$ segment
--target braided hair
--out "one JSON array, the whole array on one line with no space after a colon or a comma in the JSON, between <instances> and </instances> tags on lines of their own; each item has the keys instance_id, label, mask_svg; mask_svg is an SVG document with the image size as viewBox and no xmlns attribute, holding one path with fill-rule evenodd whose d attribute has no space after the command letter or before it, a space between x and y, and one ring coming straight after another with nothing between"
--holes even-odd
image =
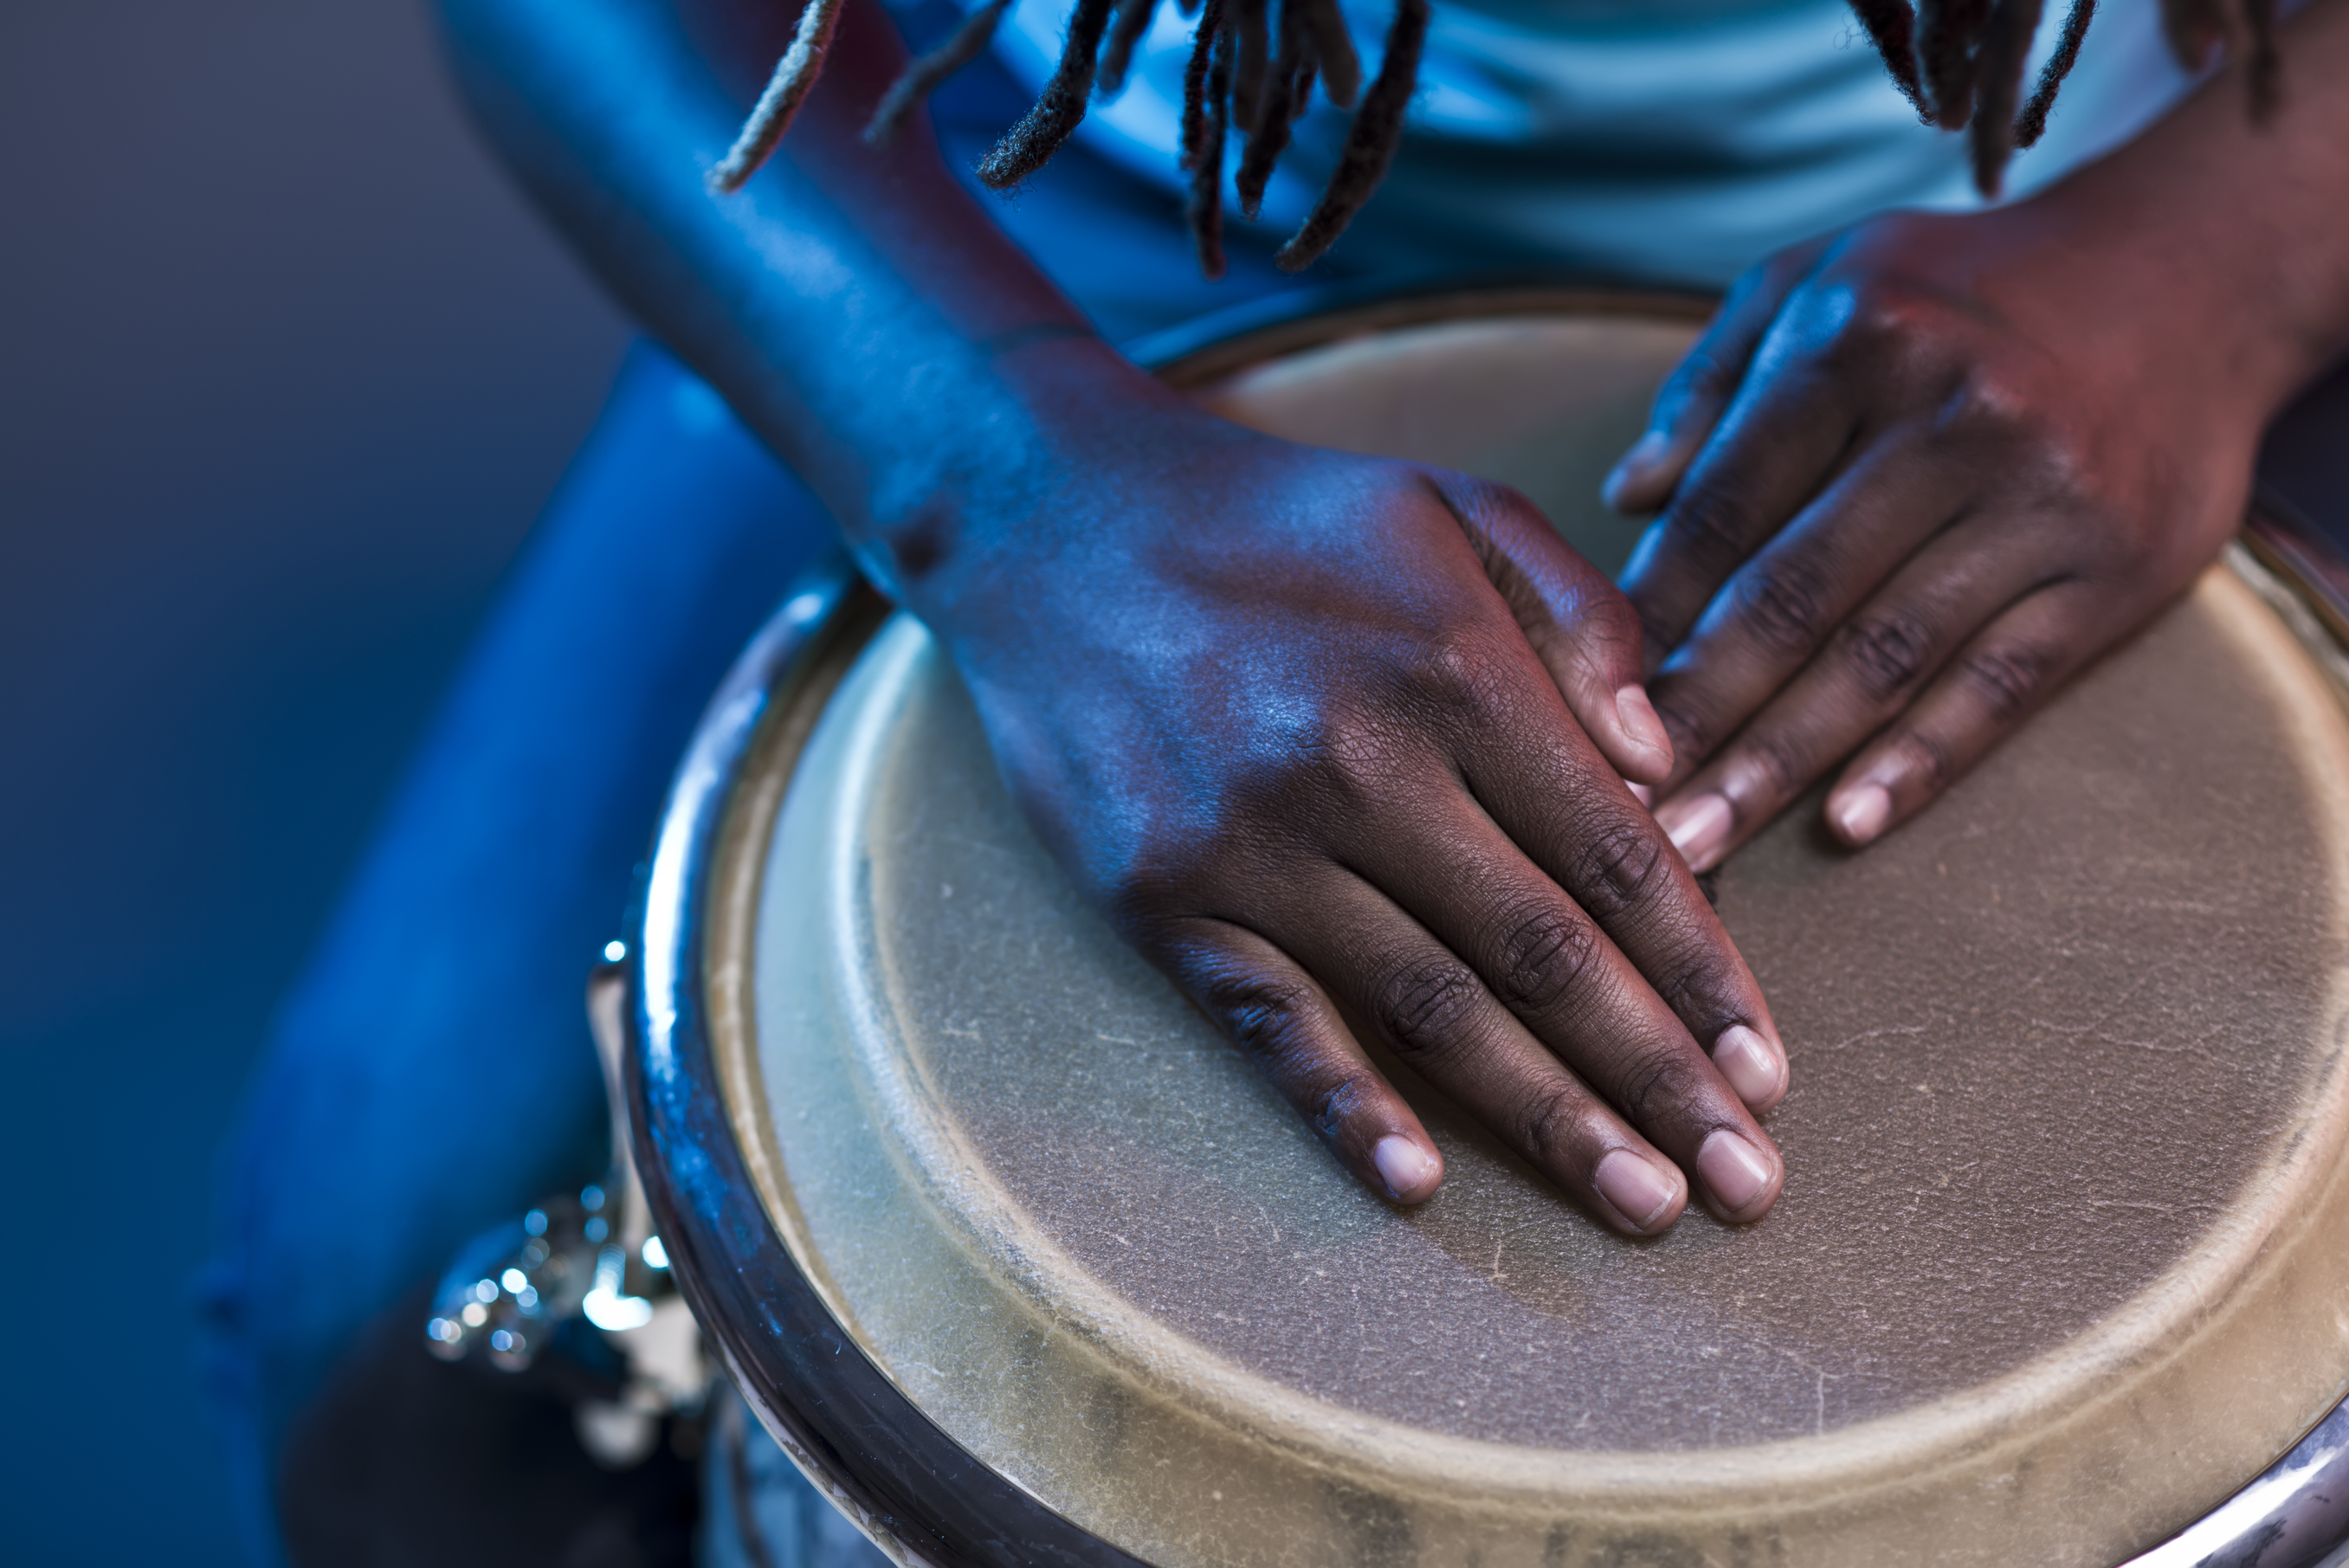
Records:
<instances>
[{"instance_id":1,"label":"braided hair","mask_svg":"<svg viewBox=\"0 0 2349 1568\"><path fill-rule=\"evenodd\" d=\"M1368 88L1338 0L1172 0L1183 15L1198 14L1185 77L1180 154L1191 185L1185 211L1204 273L1222 275L1225 145L1234 129L1246 139L1233 184L1243 216L1257 218L1268 182L1317 86L1331 105L1354 111L1338 163L1312 210L1275 257L1282 271L1300 272L1330 248L1385 176L1400 141L1431 16L1430 0L1396 0L1379 69ZM2079 56L2097 0L2071 0L2058 42L2026 100L2022 86L2045 0L1849 0L1860 26L1924 123L1969 134L1974 183L1984 197L1998 196L2012 153L2039 140L2058 90ZM1036 172L1073 133L1092 98L1118 93L1162 0L1074 0L1061 58L1035 104L978 165L978 177L991 189L1008 190ZM2251 115L2263 123L2278 104L2277 0L2161 0L2166 37L2182 65L2199 71L2221 57L2245 58ZM731 149L707 178L714 192L734 192L772 153L822 68L843 0L806 0L792 43ZM1012 0L986 0L943 45L914 60L886 93L864 135L884 146L928 91L986 48Z\"/></svg>"}]
</instances>

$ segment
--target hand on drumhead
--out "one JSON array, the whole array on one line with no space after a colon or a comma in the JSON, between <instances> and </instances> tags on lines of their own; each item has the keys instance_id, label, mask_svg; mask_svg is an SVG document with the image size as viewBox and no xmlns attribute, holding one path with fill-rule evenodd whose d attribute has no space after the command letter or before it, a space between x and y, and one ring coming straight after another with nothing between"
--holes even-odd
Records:
<instances>
[{"instance_id":1,"label":"hand on drumhead","mask_svg":"<svg viewBox=\"0 0 2349 1568\"><path fill-rule=\"evenodd\" d=\"M1775 1202L1783 1164L1753 1114L1785 1093L1787 1064L1760 991L1688 871L1624 780L1666 778L1671 753L1640 689L1640 628L1626 601L1515 493L1424 469L1303 448L1164 407L1121 425L1102 461L1060 476L1051 511L1018 518L913 596L964 670L1009 780L1040 833L1098 907L1257 1062L1359 1178L1391 1199L1423 1202L1442 1181L1442 1158L1418 1118L1359 1043L1372 1037L1608 1222L1633 1235L1661 1233L1695 1195L1721 1218L1751 1221Z\"/></svg>"},{"instance_id":2,"label":"hand on drumhead","mask_svg":"<svg viewBox=\"0 0 2349 1568\"><path fill-rule=\"evenodd\" d=\"M1868 844L1932 799L2076 669L2184 590L2240 522L2259 427L2276 399L2261 386L2260 357L2223 340L2229 318L2188 301L2161 305L2175 260L2094 212L2043 200L1966 217L1895 214L1774 257L1742 282L1658 401L1653 428L1610 477L1607 499L1627 511L1660 511L1624 579L1648 631L1651 696L1677 751L1656 811L1695 869L1707 870L1841 764L1824 813L1847 845Z\"/></svg>"}]
</instances>

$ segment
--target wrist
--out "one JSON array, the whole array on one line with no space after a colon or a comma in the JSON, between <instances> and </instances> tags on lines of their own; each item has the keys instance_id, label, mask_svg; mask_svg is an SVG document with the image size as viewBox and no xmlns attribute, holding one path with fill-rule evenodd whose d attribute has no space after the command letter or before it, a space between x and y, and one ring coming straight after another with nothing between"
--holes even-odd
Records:
<instances>
[{"instance_id":1,"label":"wrist","mask_svg":"<svg viewBox=\"0 0 2349 1568\"><path fill-rule=\"evenodd\" d=\"M2338 88L2339 65L2349 57L2349 0L2311 0L2286 24L2282 47L2289 65L2282 103L2265 121L2250 114L2239 68L2221 71L2137 139L2009 211L2023 221L2051 222L2068 235L2074 263L2108 315L2115 304L2158 331L2200 337L2197 375L2209 377L2208 396L2247 397L2264 419L2349 351L2349 207L2339 196L2349 175L2349 95Z\"/></svg>"},{"instance_id":2,"label":"wrist","mask_svg":"<svg viewBox=\"0 0 2349 1568\"><path fill-rule=\"evenodd\" d=\"M861 566L885 593L938 624L974 587L1068 550L1078 538L1098 533L1098 510L1081 498L1174 427L1207 418L1081 325L1054 322L1016 327L971 339L962 375L940 378L907 402L925 408L868 471L866 516L848 528Z\"/></svg>"},{"instance_id":3,"label":"wrist","mask_svg":"<svg viewBox=\"0 0 2349 1568\"><path fill-rule=\"evenodd\" d=\"M2258 242L2251 215L2201 209L2174 192L2159 201L2138 200L2138 191L2054 187L2028 201L1988 215L2020 242L2002 249L2015 261L1997 292L2006 311L2044 343L2076 342L2149 393L2163 384L2189 395L2219 418L2239 413L2256 428L2349 346L2349 291L2324 287L2307 256Z\"/></svg>"}]
</instances>

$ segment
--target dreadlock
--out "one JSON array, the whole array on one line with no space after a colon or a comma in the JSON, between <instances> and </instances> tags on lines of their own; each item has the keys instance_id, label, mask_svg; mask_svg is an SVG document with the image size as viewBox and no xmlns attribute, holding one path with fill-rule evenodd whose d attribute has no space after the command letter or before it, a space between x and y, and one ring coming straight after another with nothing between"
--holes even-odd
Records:
<instances>
[{"instance_id":1,"label":"dreadlock","mask_svg":"<svg viewBox=\"0 0 2349 1568\"><path fill-rule=\"evenodd\" d=\"M1318 63L1326 96L1332 104L1342 108L1354 108L1361 86L1361 69L1358 57L1336 0L1316 0L1303 8L1305 24L1311 34L1313 55Z\"/></svg>"},{"instance_id":2,"label":"dreadlock","mask_svg":"<svg viewBox=\"0 0 2349 1568\"><path fill-rule=\"evenodd\" d=\"M1034 106L979 163L976 171L981 182L997 191L1011 187L1040 168L1073 132L1081 119L1094 82L1099 48L1110 16L1111 0L1077 0L1060 63Z\"/></svg>"},{"instance_id":3,"label":"dreadlock","mask_svg":"<svg viewBox=\"0 0 2349 1568\"><path fill-rule=\"evenodd\" d=\"M1231 118L1244 129L1252 132L1257 123L1268 59L1268 0L1237 0L1233 14L1237 40L1231 95Z\"/></svg>"},{"instance_id":4,"label":"dreadlock","mask_svg":"<svg viewBox=\"0 0 2349 1568\"><path fill-rule=\"evenodd\" d=\"M2013 150L2014 123L2027 57L2041 19L2044 0L1997 0L1981 44L1977 109L1971 124L1972 164L1977 189L1998 190Z\"/></svg>"},{"instance_id":5,"label":"dreadlock","mask_svg":"<svg viewBox=\"0 0 2349 1568\"><path fill-rule=\"evenodd\" d=\"M1171 0L1179 15L1198 15L1184 77L1181 165L1191 180L1185 212L1204 274L1223 275L1223 186L1230 130L1246 138L1233 179L1242 215L1257 219L1269 181L1317 86L1330 104L1353 112L1338 163L1310 212L1275 256L1282 271L1300 272L1334 244L1384 177L1399 146L1430 22L1430 0L1396 0L1377 75L1365 88L1360 58L1338 0ZM2061 36L2026 101L2022 84L2046 0L1848 0L1895 84L1929 124L1969 134L1973 181L1986 198L1998 195L2011 155L2037 142L2095 13L2096 0L2070 0ZM1037 102L978 165L978 179L994 190L1012 188L1040 169L1077 129L1092 98L1119 93L1163 0L1074 0L1061 56ZM2187 67L2199 70L2221 56L2243 59L2251 114L2263 123L2279 103L2278 0L2160 0L2169 46ZM805 0L792 43L730 150L707 178L714 191L737 191L774 150L820 72L844 0ZM885 95L864 134L885 145L926 93L987 47L1012 0L986 0L943 45L913 61Z\"/></svg>"},{"instance_id":6,"label":"dreadlock","mask_svg":"<svg viewBox=\"0 0 2349 1568\"><path fill-rule=\"evenodd\" d=\"M888 89L864 133L864 139L876 147L888 145L912 109L943 81L975 58L988 46L1012 0L989 0L985 6L970 14L944 44L914 60Z\"/></svg>"},{"instance_id":7,"label":"dreadlock","mask_svg":"<svg viewBox=\"0 0 2349 1568\"><path fill-rule=\"evenodd\" d=\"M1206 0L1204 15L1186 68L1183 139L1183 166L1192 176L1185 212L1202 273L1210 281L1221 278L1226 269L1222 242L1221 187L1234 43L1232 33L1222 26L1226 0Z\"/></svg>"},{"instance_id":8,"label":"dreadlock","mask_svg":"<svg viewBox=\"0 0 2349 1568\"><path fill-rule=\"evenodd\" d=\"M1243 217L1252 221L1259 216L1263 194L1276 162L1287 148L1295 114L1303 110L1303 101L1291 101L1310 68L1307 31L1301 22L1302 5L1285 2L1281 10L1278 56L1272 61L1269 77L1254 96L1256 112L1252 119L1240 109L1242 119L1248 123L1249 139L1235 181Z\"/></svg>"},{"instance_id":9,"label":"dreadlock","mask_svg":"<svg viewBox=\"0 0 2349 1568\"><path fill-rule=\"evenodd\" d=\"M2075 62L2095 8L2095 0L2073 0L2057 44L2028 101L2015 108L2044 0L1920 0L1913 14L1907 0L1851 0L1856 14L1900 87L1928 122L1952 130L1971 128L1974 183L1985 197L1998 196L2012 151L2031 147L2041 138L2057 92ZM2222 54L2243 57L2250 108L2255 121L2265 122L2280 99L2280 67L2275 44L2277 0L2161 0L2165 32L2174 55L2189 69L2200 70Z\"/></svg>"},{"instance_id":10,"label":"dreadlock","mask_svg":"<svg viewBox=\"0 0 2349 1568\"><path fill-rule=\"evenodd\" d=\"M1919 0L1915 26L1920 80L1923 92L1922 108L1933 122L1948 131L1961 129L1971 117L1974 98L1974 78L1980 61L1977 50L1994 0Z\"/></svg>"},{"instance_id":11,"label":"dreadlock","mask_svg":"<svg viewBox=\"0 0 2349 1568\"><path fill-rule=\"evenodd\" d=\"M1337 240L1383 178L1399 145L1405 109L1415 89L1418 63L1430 16L1429 0L1398 0L1379 75L1362 98L1338 165L1315 208L1298 231L1276 254L1276 264L1285 272L1296 273L1311 264Z\"/></svg>"},{"instance_id":12,"label":"dreadlock","mask_svg":"<svg viewBox=\"0 0 2349 1568\"><path fill-rule=\"evenodd\" d=\"M1924 103L1912 37L1913 18L1904 0L1850 0L1854 12L1884 62L1897 88L1922 114Z\"/></svg>"},{"instance_id":13,"label":"dreadlock","mask_svg":"<svg viewBox=\"0 0 2349 1568\"><path fill-rule=\"evenodd\" d=\"M1123 89L1133 50L1147 31L1155 10L1155 0L1119 0L1098 77L1098 93L1104 98L1113 96Z\"/></svg>"},{"instance_id":14,"label":"dreadlock","mask_svg":"<svg viewBox=\"0 0 2349 1568\"><path fill-rule=\"evenodd\" d=\"M2033 95L2017 119L2014 129L2014 143L2020 150L2033 147L2043 133L2057 91L2075 63L2082 42L2095 13L2095 0L2074 0L2055 50L2046 64Z\"/></svg>"},{"instance_id":15,"label":"dreadlock","mask_svg":"<svg viewBox=\"0 0 2349 1568\"><path fill-rule=\"evenodd\" d=\"M708 185L718 193L733 193L771 157L819 74L840 16L843 0L806 0L792 40L729 152L707 176Z\"/></svg>"}]
</instances>

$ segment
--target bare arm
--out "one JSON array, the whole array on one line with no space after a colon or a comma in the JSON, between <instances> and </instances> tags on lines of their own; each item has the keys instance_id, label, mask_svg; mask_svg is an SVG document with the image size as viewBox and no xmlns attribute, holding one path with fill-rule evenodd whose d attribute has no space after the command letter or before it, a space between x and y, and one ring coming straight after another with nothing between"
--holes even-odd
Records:
<instances>
[{"instance_id":1,"label":"bare arm","mask_svg":"<svg viewBox=\"0 0 2349 1568\"><path fill-rule=\"evenodd\" d=\"M1366 1056L1350 1016L1609 1223L1639 1234L1671 1226L1692 1192L1723 1218L1755 1219L1775 1202L1784 1171L1753 1114L1785 1091L1786 1062L1758 988L1677 855L1621 780L1662 779L1671 761L1640 689L1640 634L1630 606L1516 496L1453 474L1295 446L1212 419L1112 353L947 174L921 127L876 153L857 134L899 62L899 45L872 0L851 0L831 64L776 160L729 199L702 189L792 19L734 0L444 0L466 90L523 181L627 304L709 377L834 511L874 580L926 619L969 684L1002 769L1038 831L1099 909L1256 1060L1362 1181L1406 1202L1435 1191L1442 1160L1413 1110Z\"/></svg>"},{"instance_id":2,"label":"bare arm","mask_svg":"<svg viewBox=\"0 0 2349 1568\"><path fill-rule=\"evenodd\" d=\"M909 535L925 536L983 485L1016 482L1051 459L1047 427L1092 397L1148 407L1163 398L1152 382L1092 338L1083 318L947 171L925 124L914 123L885 150L866 146L859 132L905 56L893 26L870 0L847 5L827 68L776 159L736 197L712 198L701 176L719 161L794 23L788 7L715 0L443 0L460 80L475 112L527 188L631 312L704 373L842 521L867 569L894 584L895 551Z\"/></svg>"}]
</instances>

